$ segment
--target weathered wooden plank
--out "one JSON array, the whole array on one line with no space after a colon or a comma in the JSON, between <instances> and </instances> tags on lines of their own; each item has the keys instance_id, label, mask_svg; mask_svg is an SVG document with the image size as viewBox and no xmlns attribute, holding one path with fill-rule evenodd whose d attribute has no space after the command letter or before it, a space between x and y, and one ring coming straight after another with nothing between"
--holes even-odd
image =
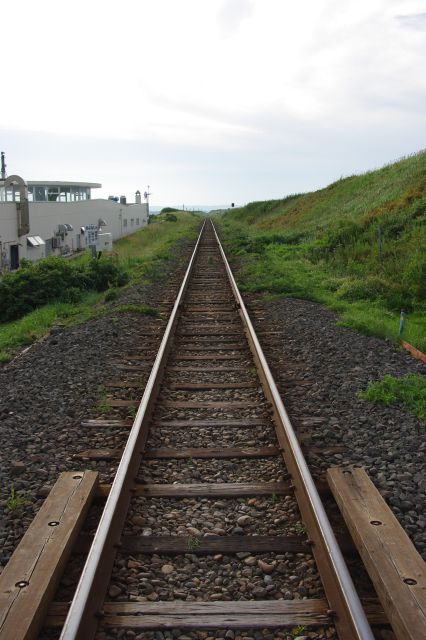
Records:
<instances>
[{"instance_id":1,"label":"weathered wooden plank","mask_svg":"<svg viewBox=\"0 0 426 640\"><path fill-rule=\"evenodd\" d=\"M265 447L248 447L244 448L234 447L226 447L186 448L174 449L176 448L151 448L146 450L144 457L151 459L165 459L172 458L176 459L199 458L259 458L279 455L279 451L277 447L273 446L267 446Z\"/></svg>"},{"instance_id":2,"label":"weathered wooden plank","mask_svg":"<svg viewBox=\"0 0 426 640\"><path fill-rule=\"evenodd\" d=\"M107 388L137 388L143 390L144 386L140 381L114 381L110 382L105 382L104 385Z\"/></svg>"},{"instance_id":3,"label":"weathered wooden plank","mask_svg":"<svg viewBox=\"0 0 426 640\"><path fill-rule=\"evenodd\" d=\"M287 616L303 614L308 611L312 614L326 615L329 606L325 599L288 600L248 601L190 602L186 601L128 602L105 602L103 608L105 615L134 615L145 616L184 615L198 618L207 615L226 616L230 614L247 615L274 615ZM380 604L377 599L362 599L363 606L368 617L370 624L386 624L387 620ZM54 602L50 607L46 623L48 627L62 626L69 607L68 603L62 602ZM247 620L240 626L244 628L252 628ZM322 620L321 624L326 624L331 620ZM268 628L269 624L265 623L263 627ZM297 624L292 622L292 626Z\"/></svg>"},{"instance_id":4,"label":"weathered wooden plank","mask_svg":"<svg viewBox=\"0 0 426 640\"><path fill-rule=\"evenodd\" d=\"M97 419L90 419L81 422L81 427L92 428L106 428L110 427L119 428L130 428L133 423L131 420L119 420Z\"/></svg>"},{"instance_id":5,"label":"weathered wooden plank","mask_svg":"<svg viewBox=\"0 0 426 640\"><path fill-rule=\"evenodd\" d=\"M268 426L273 424L264 418L231 419L225 418L214 418L216 419L196 420L156 420L153 426L156 427L165 427L184 428L197 427L215 428L219 427L244 428L251 428L257 426Z\"/></svg>"},{"instance_id":6,"label":"weathered wooden plank","mask_svg":"<svg viewBox=\"0 0 426 640\"><path fill-rule=\"evenodd\" d=\"M246 367L240 366L201 366L197 367L187 366L171 366L167 367L167 372L190 372L192 373L197 372L201 373L208 372L227 372L242 371L246 371Z\"/></svg>"},{"instance_id":7,"label":"weathered wooden plank","mask_svg":"<svg viewBox=\"0 0 426 640\"><path fill-rule=\"evenodd\" d=\"M245 356L239 355L233 355L219 354L211 355L213 354L195 355L190 355L180 354L174 353L173 356L174 360L179 361L196 361L201 360L205 361L212 360L216 361L233 360L243 360Z\"/></svg>"},{"instance_id":8,"label":"weathered wooden plank","mask_svg":"<svg viewBox=\"0 0 426 640\"><path fill-rule=\"evenodd\" d=\"M212 408L219 409L243 409L249 407L260 407L263 403L260 401L220 401L222 402L212 401L199 402L193 401L170 401L162 401L159 407L169 408L192 409ZM114 406L131 406L121 404L111 405ZM122 402L137 402L135 401L119 401Z\"/></svg>"},{"instance_id":9,"label":"weathered wooden plank","mask_svg":"<svg viewBox=\"0 0 426 640\"><path fill-rule=\"evenodd\" d=\"M236 342L240 342L243 336L243 331L225 331L213 330L208 333L205 331L201 332L197 331L194 326L194 328L187 331L181 331L177 334L178 338L182 338L184 341L189 335L191 338L191 340L198 340L208 342L219 342L225 338L232 338ZM216 338L216 340L212 340L212 338Z\"/></svg>"},{"instance_id":10,"label":"weathered wooden plank","mask_svg":"<svg viewBox=\"0 0 426 640\"><path fill-rule=\"evenodd\" d=\"M53 597L72 548L97 488L98 474L91 471L62 473L0 576L0 640L26 640L37 637L40 630L50 602Z\"/></svg>"},{"instance_id":11,"label":"weathered wooden plank","mask_svg":"<svg viewBox=\"0 0 426 640\"><path fill-rule=\"evenodd\" d=\"M195 313L193 314L201 313L205 313L221 315L222 314L235 314L236 312L235 308L232 305L227 308L223 307L220 309L213 308L210 306L200 306L194 305L190 307L191 303L185 303L184 308L184 313Z\"/></svg>"},{"instance_id":12,"label":"weathered wooden plank","mask_svg":"<svg viewBox=\"0 0 426 640\"><path fill-rule=\"evenodd\" d=\"M81 451L74 454L73 458L78 459L106 460L111 459L119 459L122 454L122 450L106 448L100 448L96 449L90 449Z\"/></svg>"},{"instance_id":13,"label":"weathered wooden plank","mask_svg":"<svg viewBox=\"0 0 426 640\"><path fill-rule=\"evenodd\" d=\"M133 491L133 495L147 497L169 497L173 498L196 497L240 497L274 495L291 495L295 492L290 483L280 482L281 483L269 482L263 483L225 483L215 484L211 483L199 484L136 484ZM101 484L97 493L99 497L107 497L109 493L111 485Z\"/></svg>"},{"instance_id":14,"label":"weathered wooden plank","mask_svg":"<svg viewBox=\"0 0 426 640\"><path fill-rule=\"evenodd\" d=\"M426 636L426 573L425 564L405 532L363 469L359 468L332 468L327 471L328 481L354 541L372 581L395 634L399 640L414 640Z\"/></svg>"},{"instance_id":15,"label":"weathered wooden plank","mask_svg":"<svg viewBox=\"0 0 426 640\"><path fill-rule=\"evenodd\" d=\"M119 370L123 371L144 372L146 372L147 369L151 368L152 365L148 363L144 363L143 365L142 363L138 365L116 364L116 368Z\"/></svg>"},{"instance_id":16,"label":"weathered wooden plank","mask_svg":"<svg viewBox=\"0 0 426 640\"><path fill-rule=\"evenodd\" d=\"M109 397L108 396L107 401L110 406L114 408L129 407L135 407L139 406L140 402L140 400L128 400L116 399Z\"/></svg>"},{"instance_id":17,"label":"weathered wooden plank","mask_svg":"<svg viewBox=\"0 0 426 640\"><path fill-rule=\"evenodd\" d=\"M280 553L311 553L311 547L301 537L265 536L217 536L196 538L188 536L129 536L122 536L120 551L126 553L168 554L175 555L189 553L193 553L197 555L224 554L233 554L242 552L259 553L267 553L271 552Z\"/></svg>"},{"instance_id":18,"label":"weathered wooden plank","mask_svg":"<svg viewBox=\"0 0 426 640\"><path fill-rule=\"evenodd\" d=\"M275 456L279 455L279 450L274 446L257 448L253 447L241 448L233 448L229 447L221 448L188 448L184 449L166 448L154 448L146 450L144 457L150 459L162 459L215 458L219 459L234 458L257 458ZM122 455L122 449L98 448L92 449L84 450L74 454L74 458L99 460L108 459L119 459Z\"/></svg>"},{"instance_id":19,"label":"weathered wooden plank","mask_svg":"<svg viewBox=\"0 0 426 640\"><path fill-rule=\"evenodd\" d=\"M170 614L166 616L152 616L148 614L141 616L120 616L106 615L100 623L100 627L106 629L110 628L153 629L170 629L177 628L202 630L203 629L213 629L248 628L253 629L293 627L297 625L322 626L330 622L328 614L313 614L309 613L273 614L263 614L253 615L246 613L242 614L210 615L197 616L181 614Z\"/></svg>"},{"instance_id":20,"label":"weathered wooden plank","mask_svg":"<svg viewBox=\"0 0 426 640\"><path fill-rule=\"evenodd\" d=\"M226 389L238 389L253 388L257 388L261 385L259 383L251 382L240 382L236 383L232 382L226 383L215 383L172 383L167 385L167 388L173 390L203 390Z\"/></svg>"},{"instance_id":21,"label":"weathered wooden plank","mask_svg":"<svg viewBox=\"0 0 426 640\"><path fill-rule=\"evenodd\" d=\"M178 349L184 349L188 351L207 351L205 352L214 351L244 351L248 350L248 345L240 343L219 343L214 345L201 343L185 343L180 341L176 344ZM179 359L179 353L175 354L175 359Z\"/></svg>"},{"instance_id":22,"label":"weathered wooden plank","mask_svg":"<svg viewBox=\"0 0 426 640\"><path fill-rule=\"evenodd\" d=\"M308 600L247 600L212 602L189 602L178 600L170 602L104 602L103 611L108 615L136 615L143 616L147 615L156 616L183 614L199 617L206 615L215 615L220 616L236 613L240 615L293 615L309 611L313 613L323 614L327 612L328 604L326 600L309 598ZM377 625L387 624L387 620L380 602L375 598L363 598L362 604L370 624ZM62 627L69 608L68 602L52 602L46 621L46 627ZM247 622L241 625L242 628L251 628ZM264 628L268 628L269 624L263 624Z\"/></svg>"}]
</instances>

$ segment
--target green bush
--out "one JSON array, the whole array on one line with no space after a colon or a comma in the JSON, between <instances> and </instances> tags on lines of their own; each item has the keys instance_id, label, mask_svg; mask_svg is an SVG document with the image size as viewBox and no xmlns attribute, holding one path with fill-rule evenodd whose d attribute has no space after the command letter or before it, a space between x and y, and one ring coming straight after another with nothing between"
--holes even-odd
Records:
<instances>
[{"instance_id":1,"label":"green bush","mask_svg":"<svg viewBox=\"0 0 426 640\"><path fill-rule=\"evenodd\" d=\"M0 282L0 322L6 322L20 318L33 310L50 302L56 301L75 303L80 301L84 292L90 290L103 291L112 286L122 286L128 282L129 278L128 274L108 258L92 259L88 263L78 264L72 263L60 257L50 257L35 263L25 260L21 268L15 272L6 274Z\"/></svg>"},{"instance_id":2,"label":"green bush","mask_svg":"<svg viewBox=\"0 0 426 640\"><path fill-rule=\"evenodd\" d=\"M104 298L105 302L108 302L116 300L118 298L119 294L116 288L112 287L113 288L109 288L106 293Z\"/></svg>"}]
</instances>

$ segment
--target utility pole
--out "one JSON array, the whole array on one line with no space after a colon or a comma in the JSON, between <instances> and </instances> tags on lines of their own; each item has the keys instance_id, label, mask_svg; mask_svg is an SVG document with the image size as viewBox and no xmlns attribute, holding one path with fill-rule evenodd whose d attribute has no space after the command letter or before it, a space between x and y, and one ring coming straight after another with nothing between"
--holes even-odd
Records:
<instances>
[{"instance_id":1,"label":"utility pole","mask_svg":"<svg viewBox=\"0 0 426 640\"><path fill-rule=\"evenodd\" d=\"M2 151L1 154L1 179L4 180L5 180L7 176L6 171L6 166L7 166L5 162L5 152Z\"/></svg>"}]
</instances>

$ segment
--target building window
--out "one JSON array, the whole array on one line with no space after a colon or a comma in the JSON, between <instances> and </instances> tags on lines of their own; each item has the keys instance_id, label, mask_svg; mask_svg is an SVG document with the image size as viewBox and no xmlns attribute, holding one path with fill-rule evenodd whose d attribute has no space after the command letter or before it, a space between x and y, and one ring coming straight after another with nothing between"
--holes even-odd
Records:
<instances>
[{"instance_id":1,"label":"building window","mask_svg":"<svg viewBox=\"0 0 426 640\"><path fill-rule=\"evenodd\" d=\"M132 227L133 225L134 227L134 219L132 218L130 222Z\"/></svg>"},{"instance_id":2,"label":"building window","mask_svg":"<svg viewBox=\"0 0 426 640\"><path fill-rule=\"evenodd\" d=\"M35 201L45 201L47 200L46 193L46 187L42 186L36 186L35 189Z\"/></svg>"},{"instance_id":3,"label":"building window","mask_svg":"<svg viewBox=\"0 0 426 640\"><path fill-rule=\"evenodd\" d=\"M138 218L136 218L136 225L140 225L140 219Z\"/></svg>"},{"instance_id":4,"label":"building window","mask_svg":"<svg viewBox=\"0 0 426 640\"><path fill-rule=\"evenodd\" d=\"M127 219L123 219L123 227L127 227Z\"/></svg>"},{"instance_id":5,"label":"building window","mask_svg":"<svg viewBox=\"0 0 426 640\"><path fill-rule=\"evenodd\" d=\"M59 196L59 189L58 187L50 186L48 189L48 201L52 201L55 202L58 200Z\"/></svg>"}]
</instances>

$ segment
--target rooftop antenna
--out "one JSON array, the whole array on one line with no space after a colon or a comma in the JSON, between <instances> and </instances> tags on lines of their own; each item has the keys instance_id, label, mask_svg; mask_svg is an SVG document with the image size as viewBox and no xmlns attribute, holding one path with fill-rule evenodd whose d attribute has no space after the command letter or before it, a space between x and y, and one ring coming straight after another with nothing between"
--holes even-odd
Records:
<instances>
[{"instance_id":1,"label":"rooftop antenna","mask_svg":"<svg viewBox=\"0 0 426 640\"><path fill-rule=\"evenodd\" d=\"M149 197L151 194L150 190L149 192L150 186L151 185L147 185L147 189L144 193L144 197L147 203L149 204Z\"/></svg>"},{"instance_id":2,"label":"rooftop antenna","mask_svg":"<svg viewBox=\"0 0 426 640\"><path fill-rule=\"evenodd\" d=\"M6 166L7 166L5 162L5 152L2 151L1 154L1 179L4 180L5 180L7 176L6 171Z\"/></svg>"}]
</instances>

